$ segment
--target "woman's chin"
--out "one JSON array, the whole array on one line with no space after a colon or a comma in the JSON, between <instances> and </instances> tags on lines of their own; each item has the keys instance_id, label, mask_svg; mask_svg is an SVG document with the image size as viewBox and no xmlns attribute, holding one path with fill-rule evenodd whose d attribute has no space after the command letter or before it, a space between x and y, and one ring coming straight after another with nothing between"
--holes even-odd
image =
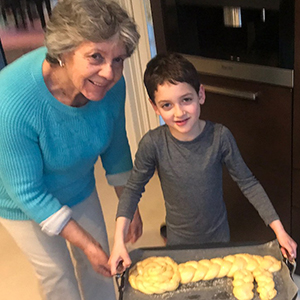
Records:
<instances>
[{"instance_id":1,"label":"woman's chin","mask_svg":"<svg viewBox=\"0 0 300 300\"><path fill-rule=\"evenodd\" d=\"M84 96L90 101L98 101L102 100L105 96L106 95L106 91L104 91L100 93L83 93Z\"/></svg>"}]
</instances>

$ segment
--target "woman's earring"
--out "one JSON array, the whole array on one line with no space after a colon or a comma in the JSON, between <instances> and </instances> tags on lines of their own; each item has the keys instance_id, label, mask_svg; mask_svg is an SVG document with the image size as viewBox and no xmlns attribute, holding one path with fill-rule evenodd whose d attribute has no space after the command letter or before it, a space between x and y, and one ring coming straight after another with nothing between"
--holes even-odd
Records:
<instances>
[{"instance_id":1,"label":"woman's earring","mask_svg":"<svg viewBox=\"0 0 300 300\"><path fill-rule=\"evenodd\" d=\"M64 64L60 58L57 59L60 66L60 67L64 67Z\"/></svg>"}]
</instances>

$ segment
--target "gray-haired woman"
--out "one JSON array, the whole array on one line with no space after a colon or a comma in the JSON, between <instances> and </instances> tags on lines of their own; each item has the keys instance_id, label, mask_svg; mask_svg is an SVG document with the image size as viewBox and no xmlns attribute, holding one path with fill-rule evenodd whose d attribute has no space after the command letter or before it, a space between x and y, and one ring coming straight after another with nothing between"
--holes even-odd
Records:
<instances>
[{"instance_id":1,"label":"gray-haired woman","mask_svg":"<svg viewBox=\"0 0 300 300\"><path fill-rule=\"evenodd\" d=\"M11 234L32 263L42 286L44 298L54 300L78 300L115 299L114 289L108 266L108 246L106 230L99 201L95 189L94 164L100 155L108 183L114 186L118 196L122 191L122 187L126 182L132 166L130 151L126 135L124 110L125 92L125 83L122 74L124 60L132 54L140 38L135 23L119 5L112 1L96 0L60 0L54 9L46 30L45 47L34 50L3 69L0 74L0 221ZM138 210L133 221L139 229L132 233L131 240L136 240L141 234L141 223ZM72 263L70 252L76 263Z\"/></svg>"}]
</instances>

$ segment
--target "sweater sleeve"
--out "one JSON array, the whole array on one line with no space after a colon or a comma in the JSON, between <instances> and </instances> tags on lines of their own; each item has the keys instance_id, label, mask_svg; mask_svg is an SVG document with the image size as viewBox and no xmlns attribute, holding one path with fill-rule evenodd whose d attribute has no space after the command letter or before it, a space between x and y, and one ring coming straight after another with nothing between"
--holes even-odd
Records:
<instances>
[{"instance_id":1,"label":"sweater sleeve","mask_svg":"<svg viewBox=\"0 0 300 300\"><path fill-rule=\"evenodd\" d=\"M223 159L226 166L232 178L238 185L244 195L255 208L258 212L261 217L264 221L267 226L273 221L279 218L270 200L262 186L249 169L245 163L240 153L235 140L232 134L226 127L222 126L221 139Z\"/></svg>"},{"instance_id":2,"label":"sweater sleeve","mask_svg":"<svg viewBox=\"0 0 300 300\"><path fill-rule=\"evenodd\" d=\"M110 103L108 104L112 110L113 126L113 133L109 147L106 150L101 156L102 163L104 168L106 172L106 177L109 184L115 186L121 186L125 185L127 181L129 176L129 172L132 168L132 163L131 154L126 132L125 111L125 82L123 76L120 80L109 93L110 99Z\"/></svg>"},{"instance_id":3,"label":"sweater sleeve","mask_svg":"<svg viewBox=\"0 0 300 300\"><path fill-rule=\"evenodd\" d=\"M148 132L141 140L136 154L134 166L132 170L131 175L120 198L117 213L117 217L123 216L132 219L143 192L145 191L145 186L152 177L154 173L156 164L155 161L155 147Z\"/></svg>"},{"instance_id":4,"label":"sweater sleeve","mask_svg":"<svg viewBox=\"0 0 300 300\"><path fill-rule=\"evenodd\" d=\"M43 181L43 160L38 141L38 135L33 126L31 121L35 117L30 109L26 108L21 109L12 106L1 106L0 117L0 176L2 183L0 186L4 188L6 196L2 201L7 201L9 207L18 208L26 214L31 219L40 223L60 209L62 206L57 199L48 193Z\"/></svg>"}]
</instances>

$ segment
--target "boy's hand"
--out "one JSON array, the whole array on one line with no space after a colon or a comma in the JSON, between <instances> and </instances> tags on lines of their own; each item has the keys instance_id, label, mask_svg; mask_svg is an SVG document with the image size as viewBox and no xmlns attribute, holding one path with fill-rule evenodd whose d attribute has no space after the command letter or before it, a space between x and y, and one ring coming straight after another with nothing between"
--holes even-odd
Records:
<instances>
[{"instance_id":1,"label":"boy's hand","mask_svg":"<svg viewBox=\"0 0 300 300\"><path fill-rule=\"evenodd\" d=\"M129 228L127 235L125 239L125 243L129 242L134 243L137 241L142 234L143 230L143 225L141 217L139 211L138 207L131 222Z\"/></svg>"},{"instance_id":2,"label":"boy's hand","mask_svg":"<svg viewBox=\"0 0 300 300\"><path fill-rule=\"evenodd\" d=\"M296 258L297 254L297 245L295 241L285 232L283 233L278 235L277 238L278 241L281 247L281 251L284 257L289 259L289 261L293 261Z\"/></svg>"},{"instance_id":3,"label":"boy's hand","mask_svg":"<svg viewBox=\"0 0 300 300\"><path fill-rule=\"evenodd\" d=\"M297 244L288 234L285 230L280 220L276 220L269 224L271 225L270 226L276 235L278 241L281 247L281 251L284 257L290 259L288 260L292 261L296 258L297 254Z\"/></svg>"},{"instance_id":4,"label":"boy's hand","mask_svg":"<svg viewBox=\"0 0 300 300\"><path fill-rule=\"evenodd\" d=\"M110 266L110 270L112 275L116 275L118 273L123 273L131 264L131 260L124 243L119 245L115 244L111 253L111 255L108 262Z\"/></svg>"}]
</instances>

